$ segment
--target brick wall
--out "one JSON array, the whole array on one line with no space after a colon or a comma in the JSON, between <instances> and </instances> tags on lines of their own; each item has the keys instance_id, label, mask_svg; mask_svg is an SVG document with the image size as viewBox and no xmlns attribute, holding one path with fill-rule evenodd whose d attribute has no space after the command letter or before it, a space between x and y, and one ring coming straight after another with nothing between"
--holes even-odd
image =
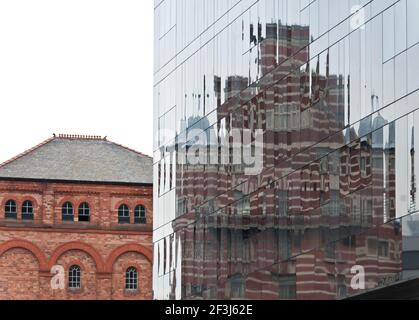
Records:
<instances>
[{"instance_id":1,"label":"brick wall","mask_svg":"<svg viewBox=\"0 0 419 320\"><path fill-rule=\"evenodd\" d=\"M152 186L146 186L47 182L37 181L0 181L0 299L152 299L151 281L152 233ZM68 270L73 264L81 267L81 289L68 289ZM64 267L64 289L52 289L51 282L53 275L50 271L55 264ZM138 271L138 290L125 290L125 270L130 267L135 267ZM122 204L127 204L130 210L130 224L118 225L118 207ZM134 224L134 207L141 204L146 208L147 224ZM22 220L22 203L27 200L31 200L34 210L34 221ZM88 202L90 210L90 222L78 222L78 206L84 202ZM71 202L74 209L74 221L62 221L62 205L67 201ZM8 200L15 200L17 207L17 219L5 219L5 205Z\"/></svg>"}]
</instances>

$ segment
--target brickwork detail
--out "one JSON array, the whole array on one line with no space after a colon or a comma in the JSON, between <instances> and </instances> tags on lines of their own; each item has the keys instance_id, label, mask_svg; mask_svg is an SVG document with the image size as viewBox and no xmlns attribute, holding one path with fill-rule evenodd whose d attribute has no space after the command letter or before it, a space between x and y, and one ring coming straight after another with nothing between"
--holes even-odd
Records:
<instances>
[{"instance_id":1,"label":"brickwork detail","mask_svg":"<svg viewBox=\"0 0 419 320\"><path fill-rule=\"evenodd\" d=\"M152 299L151 281L152 263L152 186L71 183L32 181L0 181L0 299L63 299L67 300L82 299ZM134 224L132 218L130 224L118 224L118 206L125 202L129 207L133 218L135 205L143 204L146 208L146 224ZM55 276L50 271L55 264L64 267L64 289L52 289L50 280ZM138 271L138 290L125 290L125 272L128 267L135 267ZM73 265L78 265L81 270L81 288L73 289L68 287L68 270ZM62 204L67 201L71 202L74 210L75 221L62 221ZM28 199L33 203L34 213L33 220L22 220L22 204ZM9 200L15 200L17 208L17 219L5 219L5 203ZM88 203L90 208L90 222L78 221L78 206L84 202Z\"/></svg>"}]
</instances>

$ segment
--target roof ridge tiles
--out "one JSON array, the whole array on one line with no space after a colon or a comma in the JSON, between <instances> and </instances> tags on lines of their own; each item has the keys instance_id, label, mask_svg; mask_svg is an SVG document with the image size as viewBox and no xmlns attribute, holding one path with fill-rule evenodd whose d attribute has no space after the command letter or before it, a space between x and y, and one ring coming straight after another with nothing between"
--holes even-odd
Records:
<instances>
[{"instance_id":1,"label":"roof ridge tiles","mask_svg":"<svg viewBox=\"0 0 419 320\"><path fill-rule=\"evenodd\" d=\"M124 145L107 139L107 136L103 137L94 135L87 135L67 134L58 134L58 139L79 140L93 140L106 141L123 148L130 151L134 152L142 156L144 156L152 159L152 157L148 155L131 148ZM54 133L54 137L57 138L55 134Z\"/></svg>"},{"instance_id":2,"label":"roof ridge tiles","mask_svg":"<svg viewBox=\"0 0 419 320\"><path fill-rule=\"evenodd\" d=\"M69 134L59 134L58 137L54 134L54 138L62 139L77 140L102 140L106 141L106 138L108 137L104 137L93 135L87 135Z\"/></svg>"}]
</instances>

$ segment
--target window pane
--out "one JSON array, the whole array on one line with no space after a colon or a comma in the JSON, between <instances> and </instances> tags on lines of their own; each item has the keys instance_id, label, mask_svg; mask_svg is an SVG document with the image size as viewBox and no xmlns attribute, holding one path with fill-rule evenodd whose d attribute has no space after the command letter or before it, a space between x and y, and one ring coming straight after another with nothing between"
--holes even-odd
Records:
<instances>
[{"instance_id":1,"label":"window pane","mask_svg":"<svg viewBox=\"0 0 419 320\"><path fill-rule=\"evenodd\" d=\"M394 100L394 59L391 60L384 64L383 71L383 77L384 93L383 91L384 97L384 105L387 105L393 102Z\"/></svg>"},{"instance_id":2,"label":"window pane","mask_svg":"<svg viewBox=\"0 0 419 320\"><path fill-rule=\"evenodd\" d=\"M87 203L82 203L79 208L78 212L79 214L79 218L78 216L79 221L85 222L89 222L90 218L90 209Z\"/></svg>"},{"instance_id":3,"label":"window pane","mask_svg":"<svg viewBox=\"0 0 419 320\"><path fill-rule=\"evenodd\" d=\"M5 209L5 217L11 219L16 219L17 217L16 207L16 203L14 200L10 200L6 202Z\"/></svg>"},{"instance_id":4,"label":"window pane","mask_svg":"<svg viewBox=\"0 0 419 320\"><path fill-rule=\"evenodd\" d=\"M395 5L395 36L396 34L395 41L395 53L397 54L406 49L406 42L407 38L406 31L406 0L402 0Z\"/></svg>"},{"instance_id":5,"label":"window pane","mask_svg":"<svg viewBox=\"0 0 419 320\"><path fill-rule=\"evenodd\" d=\"M138 276L137 269L133 267L131 267L127 269L125 276L125 288L129 290L134 290L138 289Z\"/></svg>"},{"instance_id":6,"label":"window pane","mask_svg":"<svg viewBox=\"0 0 419 320\"><path fill-rule=\"evenodd\" d=\"M395 25L394 18L394 8L392 7L384 12L383 15L383 34L385 35L383 38L383 57L384 61L386 61L394 56L395 44L394 23Z\"/></svg>"},{"instance_id":7,"label":"window pane","mask_svg":"<svg viewBox=\"0 0 419 320\"><path fill-rule=\"evenodd\" d=\"M142 205L140 205L135 208L134 219L134 223L137 224L145 224L146 222L146 210L144 206Z\"/></svg>"},{"instance_id":8,"label":"window pane","mask_svg":"<svg viewBox=\"0 0 419 320\"><path fill-rule=\"evenodd\" d=\"M77 289L81 287L81 271L79 266L71 266L69 270L69 282L68 284L69 288L73 289Z\"/></svg>"},{"instance_id":9,"label":"window pane","mask_svg":"<svg viewBox=\"0 0 419 320\"><path fill-rule=\"evenodd\" d=\"M407 57L409 66L408 71L408 91L409 93L419 88L419 71L418 73L419 67L419 45L416 45L408 50L407 53Z\"/></svg>"},{"instance_id":10,"label":"window pane","mask_svg":"<svg viewBox=\"0 0 419 320\"><path fill-rule=\"evenodd\" d=\"M118 210L118 223L122 224L129 223L130 223L130 217L129 210L128 206L124 204L125 205L121 205Z\"/></svg>"},{"instance_id":11,"label":"window pane","mask_svg":"<svg viewBox=\"0 0 419 320\"><path fill-rule=\"evenodd\" d=\"M407 19L408 29L407 33L408 39L408 47L409 47L419 42L419 21L418 17L419 7L419 1L417 0L407 0Z\"/></svg>"},{"instance_id":12,"label":"window pane","mask_svg":"<svg viewBox=\"0 0 419 320\"><path fill-rule=\"evenodd\" d=\"M398 99L406 95L407 87L407 80L406 63L407 65L406 56L406 52L405 52L395 57L395 99Z\"/></svg>"},{"instance_id":13,"label":"window pane","mask_svg":"<svg viewBox=\"0 0 419 320\"><path fill-rule=\"evenodd\" d=\"M73 208L71 203L67 202L63 204L62 211L62 220L65 221L73 221L74 219L73 212Z\"/></svg>"}]
</instances>

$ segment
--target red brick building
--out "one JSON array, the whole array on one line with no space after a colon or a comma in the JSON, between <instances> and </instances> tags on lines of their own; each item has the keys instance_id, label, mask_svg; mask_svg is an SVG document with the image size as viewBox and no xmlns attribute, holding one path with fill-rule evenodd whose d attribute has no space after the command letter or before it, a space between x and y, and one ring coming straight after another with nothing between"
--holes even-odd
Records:
<instances>
[{"instance_id":1,"label":"red brick building","mask_svg":"<svg viewBox=\"0 0 419 320\"><path fill-rule=\"evenodd\" d=\"M55 135L39 145L0 165L0 299L151 299L152 232L152 158L97 136Z\"/></svg>"}]
</instances>

